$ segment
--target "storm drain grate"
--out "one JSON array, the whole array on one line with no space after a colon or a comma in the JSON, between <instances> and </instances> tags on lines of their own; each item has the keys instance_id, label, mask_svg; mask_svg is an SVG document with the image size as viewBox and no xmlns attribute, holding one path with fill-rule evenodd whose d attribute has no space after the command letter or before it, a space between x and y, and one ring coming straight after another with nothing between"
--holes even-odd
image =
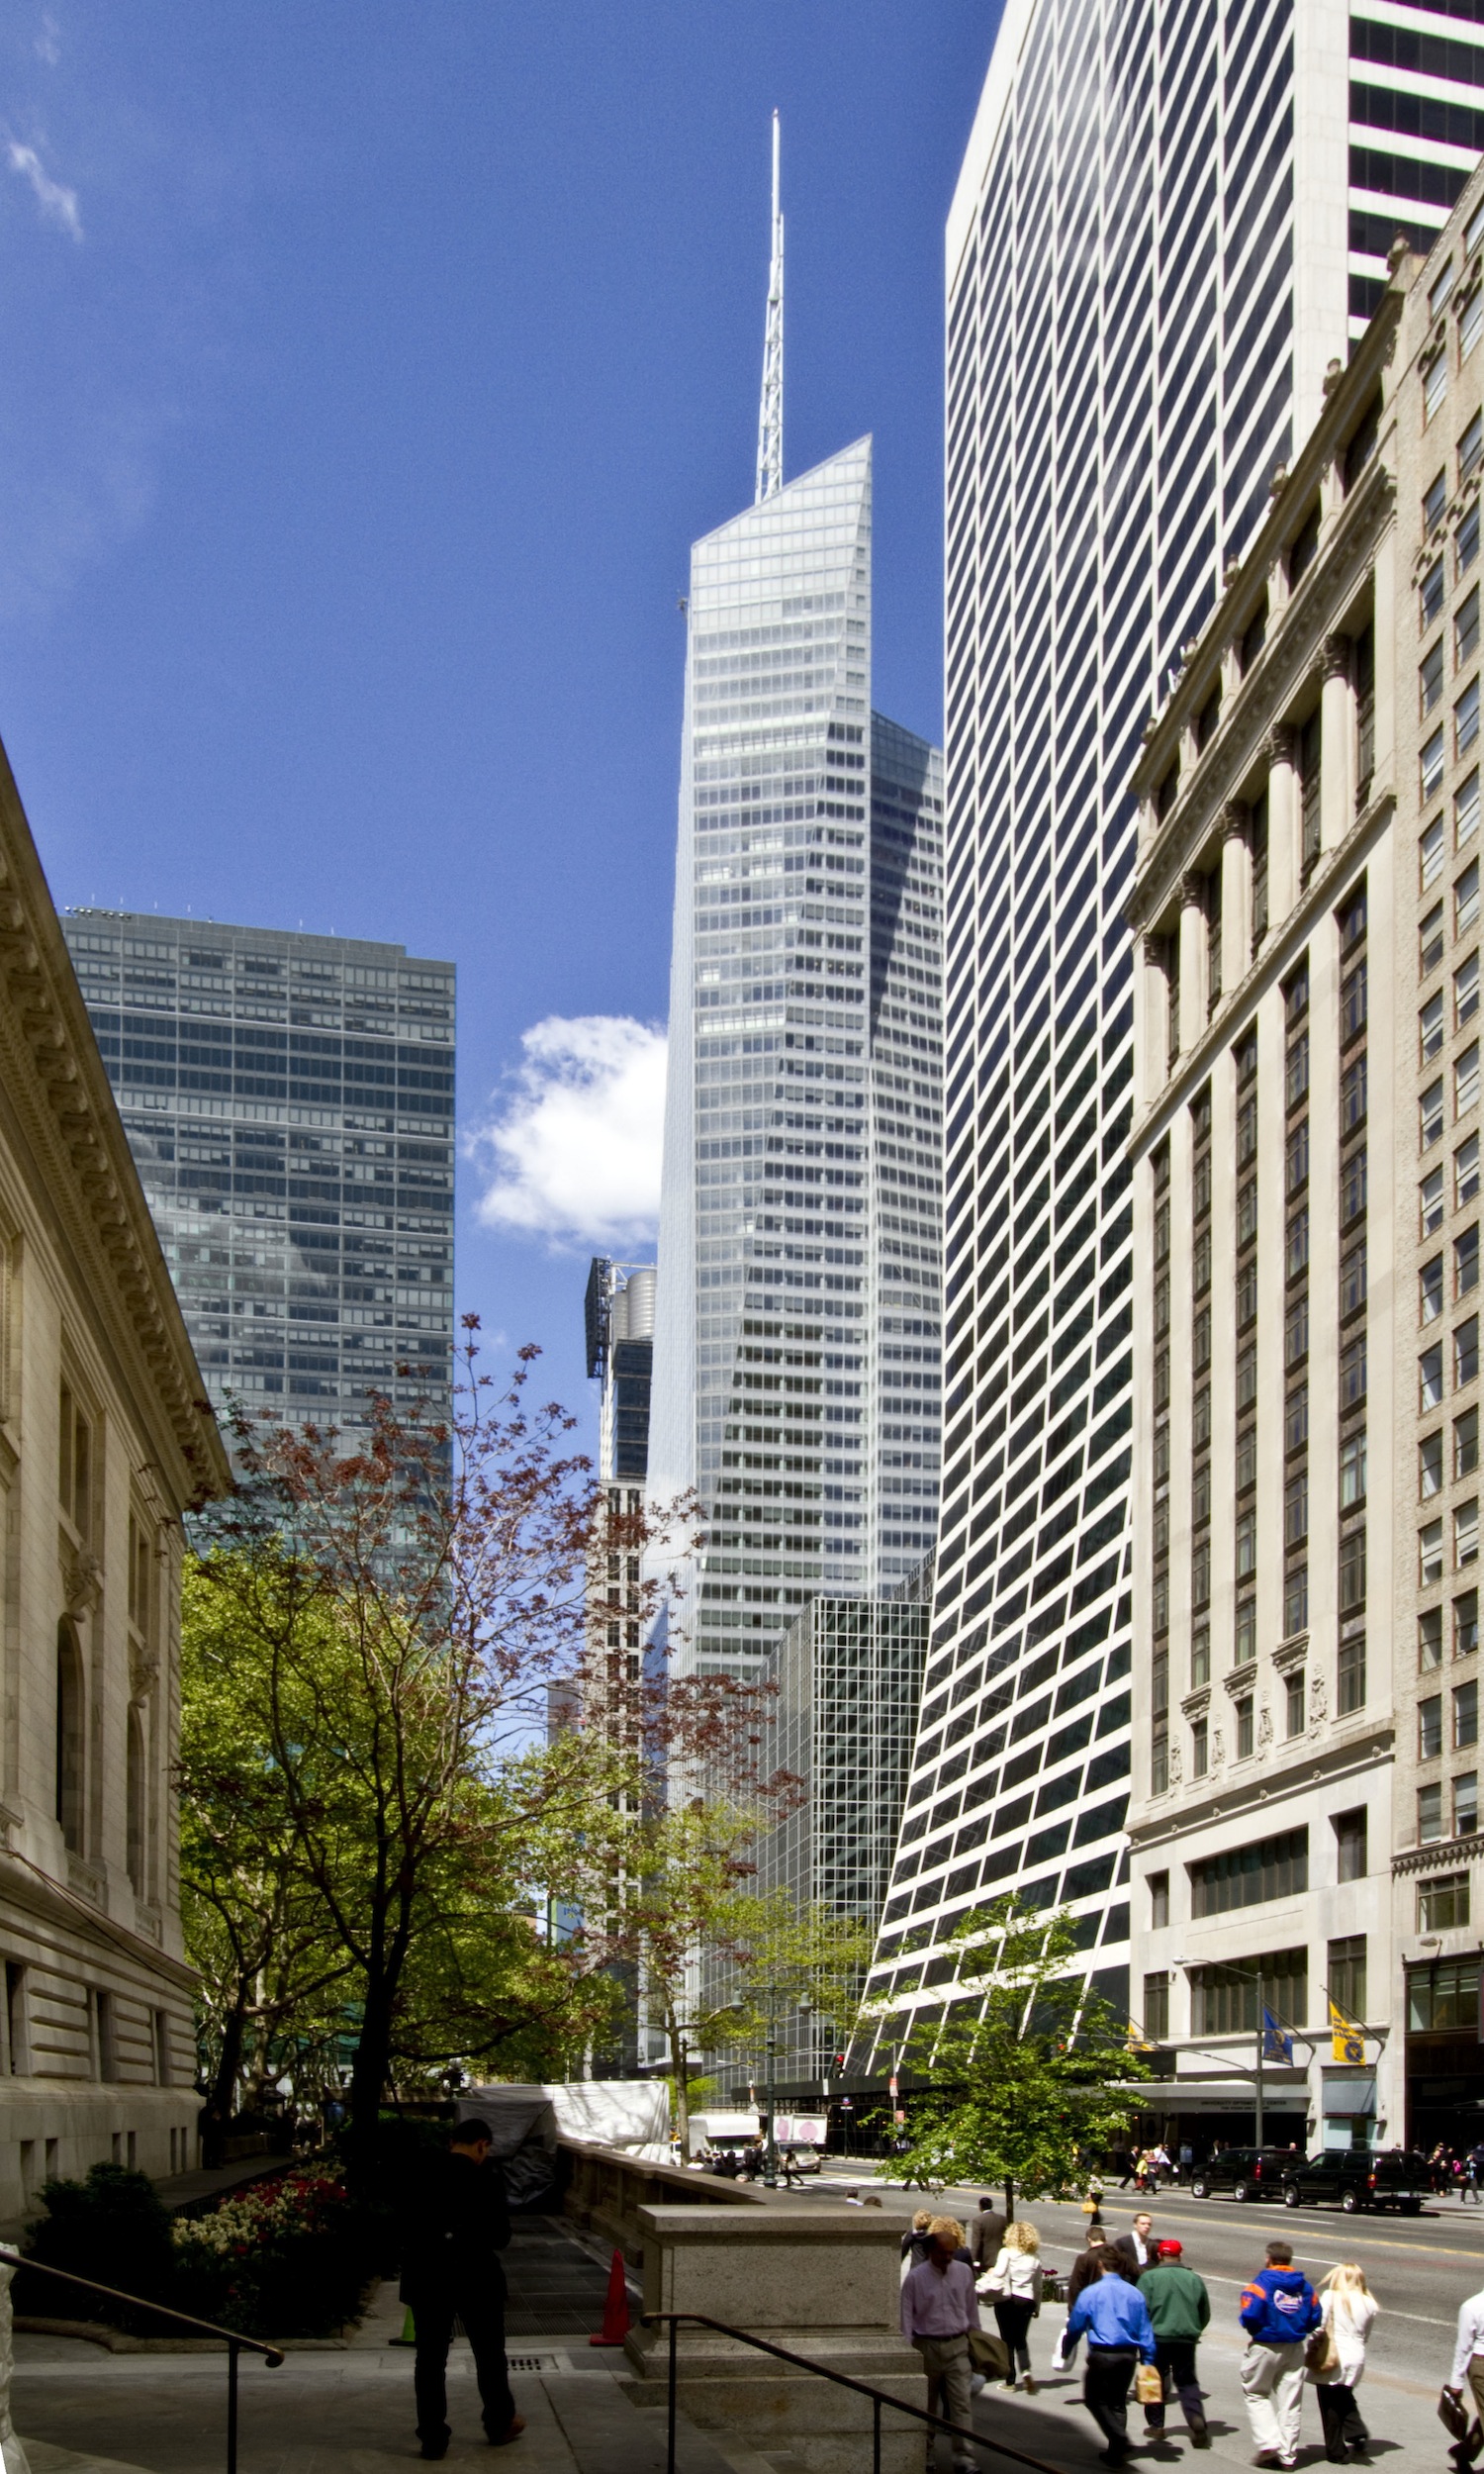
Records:
<instances>
[{"instance_id":1,"label":"storm drain grate","mask_svg":"<svg viewBox=\"0 0 1484 2474\"><path fill-rule=\"evenodd\" d=\"M539 2374L552 2374L560 2372L564 2366L560 2357L554 2353L542 2352L538 2353L510 2353L508 2357L508 2368L512 2372Z\"/></svg>"}]
</instances>

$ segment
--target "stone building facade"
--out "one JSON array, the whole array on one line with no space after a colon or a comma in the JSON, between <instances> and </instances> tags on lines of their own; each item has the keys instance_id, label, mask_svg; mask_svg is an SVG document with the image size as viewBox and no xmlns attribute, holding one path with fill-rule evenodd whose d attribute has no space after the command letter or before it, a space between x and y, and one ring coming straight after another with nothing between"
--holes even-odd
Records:
<instances>
[{"instance_id":1,"label":"stone building facade","mask_svg":"<svg viewBox=\"0 0 1484 2474\"><path fill-rule=\"evenodd\" d=\"M1474 174L1427 262L1398 248L1387 290L1291 470L1278 473L1264 526L1174 677L1136 773L1143 817L1130 914L1137 934L1135 1175L1135 1772L1131 1814L1135 2011L1169 2082L1150 2094L1152 2115L1196 2144L1252 2137L1259 2067L1266 2137L1312 2144L1452 2141L1483 2099L1477 1858L1479 481L1484 465L1484 174Z\"/></svg>"},{"instance_id":2,"label":"stone building facade","mask_svg":"<svg viewBox=\"0 0 1484 2474\"><path fill-rule=\"evenodd\" d=\"M0 2221L15 2220L49 2173L75 2174L109 2157L162 2175L196 2160L192 1978L182 1951L172 1768L178 1726L178 1631L183 1510L228 1483L224 1452L10 770L0 753Z\"/></svg>"}]
</instances>

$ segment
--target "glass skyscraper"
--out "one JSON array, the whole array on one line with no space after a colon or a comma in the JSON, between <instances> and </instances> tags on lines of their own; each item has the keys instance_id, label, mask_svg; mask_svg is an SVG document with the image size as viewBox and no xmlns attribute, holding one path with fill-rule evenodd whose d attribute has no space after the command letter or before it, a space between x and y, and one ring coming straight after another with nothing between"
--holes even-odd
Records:
<instances>
[{"instance_id":1,"label":"glass skyscraper","mask_svg":"<svg viewBox=\"0 0 1484 2474\"><path fill-rule=\"evenodd\" d=\"M1034 1904L1068 1900L1081 1918L1089 1972L1128 2003L1129 1584L1131 944L1125 918L1137 828L1127 782L1163 684L1209 618L1324 397L1326 373L1369 313L1398 225L1427 244L1484 143L1484 51L1407 0L1360 0L1348 19L1304 0L1009 0L947 232L945 1460L936 1597L913 1775L870 1991L930 2015L953 1997L938 1947L970 1908L1014 1885Z\"/></svg>"},{"instance_id":2,"label":"glass skyscraper","mask_svg":"<svg viewBox=\"0 0 1484 2474\"><path fill-rule=\"evenodd\" d=\"M871 712L871 442L865 438L784 487L760 473L760 501L695 546L692 563L650 1457L652 1496L696 1491L705 1544L687 1565L669 1635L678 1667L756 1674L784 1627L815 1594L873 1594L918 1565L933 1543L939 1462L942 765L937 750Z\"/></svg>"},{"instance_id":3,"label":"glass skyscraper","mask_svg":"<svg viewBox=\"0 0 1484 2474\"><path fill-rule=\"evenodd\" d=\"M61 923L213 1404L298 1423L364 1425L368 1391L385 1391L398 1406L449 1399L452 1340L454 968L392 945L142 914L74 910Z\"/></svg>"}]
</instances>

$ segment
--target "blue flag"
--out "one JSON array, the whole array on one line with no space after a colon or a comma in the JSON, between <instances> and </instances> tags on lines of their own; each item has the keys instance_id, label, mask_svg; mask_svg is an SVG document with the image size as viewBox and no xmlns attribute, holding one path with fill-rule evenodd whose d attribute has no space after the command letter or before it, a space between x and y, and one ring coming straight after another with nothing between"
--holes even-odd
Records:
<instances>
[{"instance_id":1,"label":"blue flag","mask_svg":"<svg viewBox=\"0 0 1484 2474\"><path fill-rule=\"evenodd\" d=\"M1293 2039L1291 2034L1282 2029L1269 2009L1264 2005L1262 2009L1262 2058L1291 2064L1293 2060Z\"/></svg>"}]
</instances>

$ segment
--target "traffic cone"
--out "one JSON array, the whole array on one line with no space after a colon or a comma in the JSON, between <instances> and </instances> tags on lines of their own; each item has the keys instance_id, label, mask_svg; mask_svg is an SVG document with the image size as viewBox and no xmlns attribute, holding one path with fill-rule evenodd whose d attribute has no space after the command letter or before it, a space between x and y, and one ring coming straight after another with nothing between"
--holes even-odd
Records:
<instances>
[{"instance_id":1,"label":"traffic cone","mask_svg":"<svg viewBox=\"0 0 1484 2474\"><path fill-rule=\"evenodd\" d=\"M412 2307L408 2306L405 2310L404 2324L401 2334L388 2339L389 2344L396 2346L413 2346L416 2342L414 2313Z\"/></svg>"},{"instance_id":2,"label":"traffic cone","mask_svg":"<svg viewBox=\"0 0 1484 2474\"><path fill-rule=\"evenodd\" d=\"M615 2246L612 2256L602 2331L590 2336L590 2344L596 2346L616 2346L622 2344L630 2329L630 2321L623 2253Z\"/></svg>"}]
</instances>

